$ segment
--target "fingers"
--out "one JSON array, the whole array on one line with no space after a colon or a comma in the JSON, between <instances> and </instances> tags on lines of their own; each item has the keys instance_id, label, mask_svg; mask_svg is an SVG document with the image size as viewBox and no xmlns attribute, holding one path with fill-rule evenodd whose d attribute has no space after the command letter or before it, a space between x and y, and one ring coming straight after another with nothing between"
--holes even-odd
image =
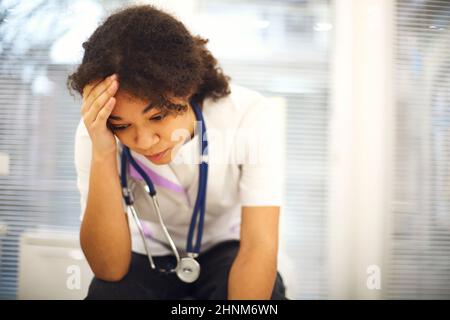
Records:
<instances>
[{"instance_id":1,"label":"fingers","mask_svg":"<svg viewBox=\"0 0 450 320\"><path fill-rule=\"evenodd\" d=\"M103 107L98 113L94 122L93 123L94 126L101 125L104 127L106 126L106 122L111 113L114 108L114 106L116 101L114 97L109 97Z\"/></svg>"},{"instance_id":2,"label":"fingers","mask_svg":"<svg viewBox=\"0 0 450 320\"><path fill-rule=\"evenodd\" d=\"M104 79L96 80L93 84L89 84L84 87L86 88L83 88L83 104L81 112L83 114L88 111L88 110L93 102L97 97L99 95L103 92L114 79L117 76L114 74Z\"/></svg>"},{"instance_id":3,"label":"fingers","mask_svg":"<svg viewBox=\"0 0 450 320\"><path fill-rule=\"evenodd\" d=\"M102 79L98 79L86 85L83 89L83 103L81 109L81 114L84 115L84 114L88 109L89 106L88 103L87 99L97 85L103 81Z\"/></svg>"},{"instance_id":4,"label":"fingers","mask_svg":"<svg viewBox=\"0 0 450 320\"><path fill-rule=\"evenodd\" d=\"M97 85L90 87L86 87L84 91L86 97L82 107L82 112L84 121L87 127L96 120L98 114L112 96L114 96L118 89L119 85L117 81L117 76L113 75L97 83Z\"/></svg>"},{"instance_id":5,"label":"fingers","mask_svg":"<svg viewBox=\"0 0 450 320\"><path fill-rule=\"evenodd\" d=\"M117 91L118 87L118 82L114 80L99 96L97 96L90 106L85 115L85 122L86 120L88 124L94 122L98 114L102 109L111 97L113 97Z\"/></svg>"},{"instance_id":6,"label":"fingers","mask_svg":"<svg viewBox=\"0 0 450 320\"><path fill-rule=\"evenodd\" d=\"M83 95L83 100L86 100L87 96L91 93L92 89L94 89L96 85L102 81L103 81L102 79L98 79L88 84L83 88L83 92L82 97Z\"/></svg>"},{"instance_id":7,"label":"fingers","mask_svg":"<svg viewBox=\"0 0 450 320\"><path fill-rule=\"evenodd\" d=\"M112 81L114 75L110 75L112 76L107 77L104 79L95 80L94 82L86 85L83 89L83 100L82 113L87 111L91 105L98 95L102 93Z\"/></svg>"},{"instance_id":8,"label":"fingers","mask_svg":"<svg viewBox=\"0 0 450 320\"><path fill-rule=\"evenodd\" d=\"M98 85L103 83L107 85L108 85L108 83L115 79L118 79L117 74L113 74L103 79L94 80L92 84L90 84L86 85L83 91L83 99L87 99L91 94L93 89L94 90L99 90L98 87Z\"/></svg>"}]
</instances>

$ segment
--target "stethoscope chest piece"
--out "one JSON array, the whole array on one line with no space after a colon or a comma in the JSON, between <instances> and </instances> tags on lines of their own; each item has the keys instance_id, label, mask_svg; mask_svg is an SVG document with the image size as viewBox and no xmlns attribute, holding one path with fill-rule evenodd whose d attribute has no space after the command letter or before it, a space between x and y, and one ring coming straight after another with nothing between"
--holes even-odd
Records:
<instances>
[{"instance_id":1,"label":"stethoscope chest piece","mask_svg":"<svg viewBox=\"0 0 450 320\"><path fill-rule=\"evenodd\" d=\"M187 283L191 283L197 280L199 276L200 272L200 265L194 258L190 257L183 257L180 261L178 267L176 271L178 277L183 281Z\"/></svg>"}]
</instances>

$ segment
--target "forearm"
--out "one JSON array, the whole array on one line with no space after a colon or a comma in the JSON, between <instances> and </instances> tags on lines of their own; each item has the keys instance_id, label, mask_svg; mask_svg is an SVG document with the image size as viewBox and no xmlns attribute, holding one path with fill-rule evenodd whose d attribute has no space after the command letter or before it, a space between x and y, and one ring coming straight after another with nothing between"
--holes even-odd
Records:
<instances>
[{"instance_id":1,"label":"forearm","mask_svg":"<svg viewBox=\"0 0 450 320\"><path fill-rule=\"evenodd\" d=\"M228 283L228 299L232 300L241 299L246 299L251 300L256 299L263 300L270 299L272 294L277 272L277 254L276 250L259 249L255 249L247 252L240 251L237 256L231 268Z\"/></svg>"},{"instance_id":2,"label":"forearm","mask_svg":"<svg viewBox=\"0 0 450 320\"><path fill-rule=\"evenodd\" d=\"M131 259L131 241L127 218L123 210L121 190L115 155L108 158L101 158L93 156L91 166L89 185L89 191L86 208L80 231L80 238L81 246L91 268L96 276L104 280L117 281L127 273Z\"/></svg>"}]
</instances>

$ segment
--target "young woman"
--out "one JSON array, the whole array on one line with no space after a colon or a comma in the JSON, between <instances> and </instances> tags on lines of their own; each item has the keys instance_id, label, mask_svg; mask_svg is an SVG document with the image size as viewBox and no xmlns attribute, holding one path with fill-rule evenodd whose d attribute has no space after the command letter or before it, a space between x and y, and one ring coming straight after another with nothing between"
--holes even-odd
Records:
<instances>
[{"instance_id":1,"label":"young woman","mask_svg":"<svg viewBox=\"0 0 450 320\"><path fill-rule=\"evenodd\" d=\"M76 133L75 161L82 208L80 238L82 249L95 276L90 286L87 299L179 299L187 297L202 299L284 299L285 288L277 269L279 212L281 203L281 162L279 130L274 119L277 111L258 93L230 83L206 47L207 40L191 35L183 24L170 15L148 5L125 8L109 16L82 46L85 50L81 65L68 79L68 86L82 95L81 120Z\"/></svg>"}]
</instances>

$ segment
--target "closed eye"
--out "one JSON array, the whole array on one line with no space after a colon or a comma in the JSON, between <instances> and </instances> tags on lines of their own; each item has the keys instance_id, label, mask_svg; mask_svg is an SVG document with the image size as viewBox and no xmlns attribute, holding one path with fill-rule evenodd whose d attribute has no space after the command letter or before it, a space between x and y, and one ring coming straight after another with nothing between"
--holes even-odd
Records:
<instances>
[{"instance_id":1,"label":"closed eye","mask_svg":"<svg viewBox=\"0 0 450 320\"><path fill-rule=\"evenodd\" d=\"M108 127L113 131L120 131L125 129L128 128L128 125L112 125L112 124L108 122Z\"/></svg>"},{"instance_id":2,"label":"closed eye","mask_svg":"<svg viewBox=\"0 0 450 320\"><path fill-rule=\"evenodd\" d=\"M121 131L126 129L131 125L114 125L108 122L108 124L109 128L113 131ZM159 113L148 120L158 122L162 120L167 116L164 114Z\"/></svg>"},{"instance_id":3,"label":"closed eye","mask_svg":"<svg viewBox=\"0 0 450 320\"><path fill-rule=\"evenodd\" d=\"M155 121L160 121L166 117L166 115L161 114L157 114L157 115L151 118L150 119L150 120Z\"/></svg>"}]
</instances>

